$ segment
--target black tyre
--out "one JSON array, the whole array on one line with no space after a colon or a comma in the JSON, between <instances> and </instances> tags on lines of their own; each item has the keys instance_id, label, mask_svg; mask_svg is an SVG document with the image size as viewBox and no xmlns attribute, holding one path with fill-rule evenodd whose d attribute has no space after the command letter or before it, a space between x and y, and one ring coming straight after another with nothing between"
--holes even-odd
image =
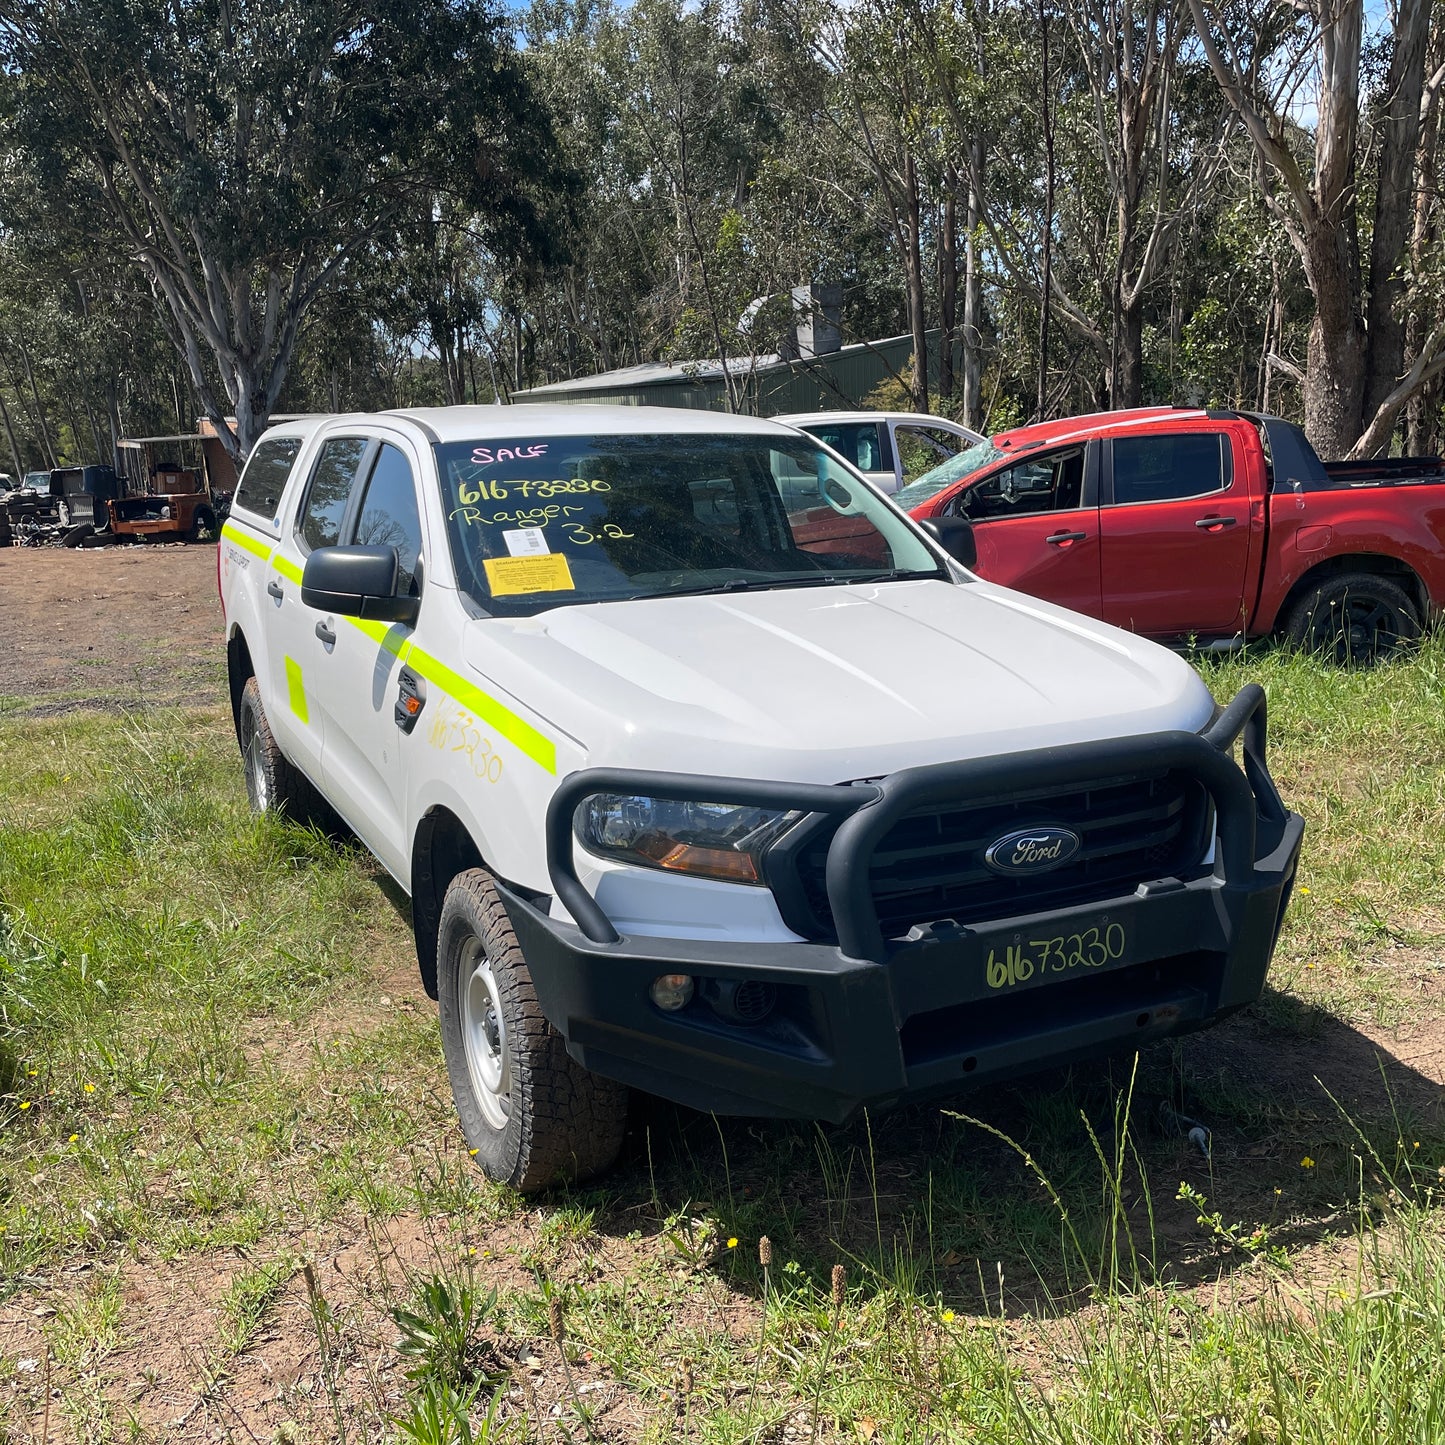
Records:
<instances>
[{"instance_id":1,"label":"black tyre","mask_svg":"<svg viewBox=\"0 0 1445 1445\"><path fill-rule=\"evenodd\" d=\"M209 506L200 505L194 510L191 525L186 535L186 540L191 543L211 542L217 540L218 532L215 514Z\"/></svg>"},{"instance_id":2,"label":"black tyre","mask_svg":"<svg viewBox=\"0 0 1445 1445\"><path fill-rule=\"evenodd\" d=\"M237 718L238 738L242 755L248 795L252 809L258 813L280 813L298 822L310 822L316 795L308 780L286 760L275 740L265 716L256 679L251 676L243 688Z\"/></svg>"},{"instance_id":3,"label":"black tyre","mask_svg":"<svg viewBox=\"0 0 1445 1445\"><path fill-rule=\"evenodd\" d=\"M1342 666L1369 666L1388 660L1413 646L1422 636L1422 625L1414 603L1403 588L1387 577L1365 573L1349 573L1333 576L1308 589L1292 607L1285 622L1284 635L1295 646L1320 655Z\"/></svg>"},{"instance_id":4,"label":"black tyre","mask_svg":"<svg viewBox=\"0 0 1445 1445\"><path fill-rule=\"evenodd\" d=\"M564 1040L542 1013L521 948L490 874L473 868L452 879L440 915L438 946L438 998L444 1055L463 1132L487 1176L526 1193L560 1182L581 1181L604 1171L616 1160L625 1131L628 1092L624 1086L589 1073L568 1055Z\"/></svg>"}]
</instances>

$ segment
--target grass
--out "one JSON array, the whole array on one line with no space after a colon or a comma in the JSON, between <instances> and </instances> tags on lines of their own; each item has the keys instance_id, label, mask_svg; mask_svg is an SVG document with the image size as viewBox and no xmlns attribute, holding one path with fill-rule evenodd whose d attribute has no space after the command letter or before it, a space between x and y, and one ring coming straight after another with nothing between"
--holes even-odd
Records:
<instances>
[{"instance_id":1,"label":"grass","mask_svg":"<svg viewBox=\"0 0 1445 1445\"><path fill-rule=\"evenodd\" d=\"M1422 1441L1445 1438L1445 1240L1436 1217L1445 1159L1438 1084L1390 1049L1390 1030L1438 1016L1445 974L1445 639L1375 673L1340 673L1276 652L1199 663L1220 699L1254 678L1270 691L1273 769L1287 799L1309 819L1304 866L1266 999L1237 1024L1142 1057L901 1111L839 1130L709 1119L659 1105L641 1106L622 1166L600 1184L526 1204L480 1178L455 1128L430 1004L419 990L405 916L368 858L319 834L248 815L228 722L218 710L0 719L0 1441L149 1439L185 1431L270 1440L800 1440L1122 1442ZM1211 1131L1207 1159L1180 1118Z\"/></svg>"}]
</instances>

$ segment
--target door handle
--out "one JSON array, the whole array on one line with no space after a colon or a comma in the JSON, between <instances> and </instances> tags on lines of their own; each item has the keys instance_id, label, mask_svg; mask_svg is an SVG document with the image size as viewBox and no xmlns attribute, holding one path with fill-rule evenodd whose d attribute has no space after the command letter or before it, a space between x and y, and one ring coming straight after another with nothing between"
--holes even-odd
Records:
<instances>
[{"instance_id":1,"label":"door handle","mask_svg":"<svg viewBox=\"0 0 1445 1445\"><path fill-rule=\"evenodd\" d=\"M1050 535L1044 539L1048 544L1058 546L1073 542L1086 540L1087 533L1080 531L1065 531Z\"/></svg>"},{"instance_id":2,"label":"door handle","mask_svg":"<svg viewBox=\"0 0 1445 1445\"><path fill-rule=\"evenodd\" d=\"M315 635L328 647L334 646L336 641L336 633L323 621L315 624Z\"/></svg>"},{"instance_id":3,"label":"door handle","mask_svg":"<svg viewBox=\"0 0 1445 1445\"><path fill-rule=\"evenodd\" d=\"M268 594L279 602L283 600L284 594L283 590L279 583L274 578L267 582L267 589Z\"/></svg>"},{"instance_id":4,"label":"door handle","mask_svg":"<svg viewBox=\"0 0 1445 1445\"><path fill-rule=\"evenodd\" d=\"M1204 530L1214 530L1235 526L1238 519L1232 516L1218 516L1197 519L1194 523L1195 527Z\"/></svg>"}]
</instances>

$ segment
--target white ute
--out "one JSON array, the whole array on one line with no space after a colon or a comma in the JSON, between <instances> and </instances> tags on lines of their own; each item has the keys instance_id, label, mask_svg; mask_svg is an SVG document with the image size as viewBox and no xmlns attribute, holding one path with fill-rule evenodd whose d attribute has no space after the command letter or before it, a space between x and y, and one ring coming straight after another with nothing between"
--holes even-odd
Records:
<instances>
[{"instance_id":1,"label":"white ute","mask_svg":"<svg viewBox=\"0 0 1445 1445\"><path fill-rule=\"evenodd\" d=\"M810 437L767 421L677 410L535 406L426 410L312 419L270 429L250 454L219 547L231 698L252 806L305 817L319 793L409 893L422 983L434 998L462 1130L490 1176L527 1190L605 1170L621 1147L629 1086L718 1113L845 1119L859 1110L1080 1059L1208 1025L1259 996L1296 868L1303 823L1283 807L1266 770L1264 694L1249 686L1223 711L1185 661L1146 641L978 580L954 558L971 556L967 523L925 532Z\"/></svg>"}]
</instances>

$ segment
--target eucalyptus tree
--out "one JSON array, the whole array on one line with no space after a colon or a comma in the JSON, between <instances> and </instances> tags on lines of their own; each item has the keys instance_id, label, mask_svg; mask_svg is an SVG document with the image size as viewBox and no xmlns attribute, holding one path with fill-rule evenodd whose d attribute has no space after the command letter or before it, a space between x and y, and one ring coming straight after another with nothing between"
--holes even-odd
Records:
<instances>
[{"instance_id":1,"label":"eucalyptus tree","mask_svg":"<svg viewBox=\"0 0 1445 1445\"><path fill-rule=\"evenodd\" d=\"M0 0L0 68L4 74L4 141L48 205L53 221L78 236L114 231L146 274L201 404L238 460L248 452L280 396L306 314L353 256L405 214L423 212L440 192L461 197L492 244L518 249L543 243L535 205L553 164L547 109L528 84L504 15L478 0Z\"/></svg>"},{"instance_id":2,"label":"eucalyptus tree","mask_svg":"<svg viewBox=\"0 0 1445 1445\"><path fill-rule=\"evenodd\" d=\"M1322 0L1292 12L1283 31L1276 10L1267 20L1215 0L1189 0L1192 18L1222 92L1240 118L1267 171L1267 202L1300 257L1314 302L1303 385L1305 425L1316 447L1328 454L1370 455L1388 446L1401 409L1424 384L1445 369L1445 320L1434 320L1406 366L1403 263L1409 253L1418 184L1415 170L1426 89L1425 60L1432 8L1430 0L1399 0L1380 39L1388 70L1372 94L1364 65L1367 24L1366 0ZM1303 156L1300 93L1313 95L1313 155Z\"/></svg>"}]
</instances>

